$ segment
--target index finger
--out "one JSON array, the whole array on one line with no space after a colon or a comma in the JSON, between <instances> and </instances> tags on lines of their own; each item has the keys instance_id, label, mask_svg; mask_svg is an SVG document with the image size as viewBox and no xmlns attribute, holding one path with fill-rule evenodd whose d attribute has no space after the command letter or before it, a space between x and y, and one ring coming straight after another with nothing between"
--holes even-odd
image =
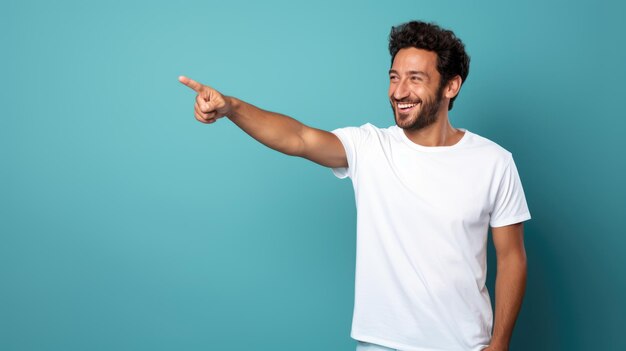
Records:
<instances>
[{"instance_id":1,"label":"index finger","mask_svg":"<svg viewBox=\"0 0 626 351\"><path fill-rule=\"evenodd\" d=\"M202 84L184 76L179 76L179 81L190 88L197 92L199 92L203 85Z\"/></svg>"}]
</instances>

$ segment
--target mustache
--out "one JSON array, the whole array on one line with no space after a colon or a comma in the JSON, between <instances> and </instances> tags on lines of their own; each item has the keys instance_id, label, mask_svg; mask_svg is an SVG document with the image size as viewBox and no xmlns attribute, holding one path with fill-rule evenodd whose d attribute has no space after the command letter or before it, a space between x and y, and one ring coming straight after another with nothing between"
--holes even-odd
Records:
<instances>
[{"instance_id":1,"label":"mustache","mask_svg":"<svg viewBox=\"0 0 626 351\"><path fill-rule=\"evenodd\" d=\"M418 104L416 103L421 103L422 101L421 99L413 100L406 99L398 100L392 99L390 102L393 104L403 103L407 103L414 104L412 103Z\"/></svg>"}]
</instances>

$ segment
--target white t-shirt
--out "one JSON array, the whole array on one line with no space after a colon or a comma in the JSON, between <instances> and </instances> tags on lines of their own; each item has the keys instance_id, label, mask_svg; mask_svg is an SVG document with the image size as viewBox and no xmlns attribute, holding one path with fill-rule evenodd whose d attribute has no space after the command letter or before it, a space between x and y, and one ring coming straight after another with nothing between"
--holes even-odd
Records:
<instances>
[{"instance_id":1,"label":"white t-shirt","mask_svg":"<svg viewBox=\"0 0 626 351\"><path fill-rule=\"evenodd\" d=\"M462 139L453 146L429 147L414 144L397 125L382 130L368 123L360 127L351 127L334 130L346 150L349 167L332 169L338 178L350 177L353 183L357 209L357 242L354 310L351 337L355 339L407 351L461 350L481 350L490 343L493 316L489 295L486 286L486 249L488 226L497 227L529 220L530 216L520 179L511 153L489 140L466 130Z\"/></svg>"}]
</instances>

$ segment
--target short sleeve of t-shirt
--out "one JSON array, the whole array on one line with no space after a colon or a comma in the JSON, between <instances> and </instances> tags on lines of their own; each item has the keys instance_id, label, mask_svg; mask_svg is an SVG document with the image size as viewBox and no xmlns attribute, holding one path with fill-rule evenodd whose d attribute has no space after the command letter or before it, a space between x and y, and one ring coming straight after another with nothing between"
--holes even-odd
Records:
<instances>
[{"instance_id":1,"label":"short sleeve of t-shirt","mask_svg":"<svg viewBox=\"0 0 626 351\"><path fill-rule=\"evenodd\" d=\"M519 175L513 159L511 158L508 165L504 171L498 188L493 210L491 214L490 223L490 227L499 227L517 223L528 220L531 218Z\"/></svg>"},{"instance_id":2,"label":"short sleeve of t-shirt","mask_svg":"<svg viewBox=\"0 0 626 351\"><path fill-rule=\"evenodd\" d=\"M348 167L332 168L332 170L335 176L341 179L348 177L353 178L356 169L357 157L357 151L369 132L370 125L369 123L359 127L349 127L336 129L331 132L339 138L344 147L346 154L348 163Z\"/></svg>"}]
</instances>

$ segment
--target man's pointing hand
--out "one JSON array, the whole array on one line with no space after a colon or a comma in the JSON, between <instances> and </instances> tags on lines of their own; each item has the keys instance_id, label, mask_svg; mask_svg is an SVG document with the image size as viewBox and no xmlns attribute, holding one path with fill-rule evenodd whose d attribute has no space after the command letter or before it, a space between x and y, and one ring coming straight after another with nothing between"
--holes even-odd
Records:
<instances>
[{"instance_id":1,"label":"man's pointing hand","mask_svg":"<svg viewBox=\"0 0 626 351\"><path fill-rule=\"evenodd\" d=\"M227 98L226 98L216 90L202 84L184 76L180 76L179 81L193 90L197 93L196 102L194 106L195 114L195 118L202 123L214 123L217 119L225 116L230 113L231 106Z\"/></svg>"}]
</instances>

